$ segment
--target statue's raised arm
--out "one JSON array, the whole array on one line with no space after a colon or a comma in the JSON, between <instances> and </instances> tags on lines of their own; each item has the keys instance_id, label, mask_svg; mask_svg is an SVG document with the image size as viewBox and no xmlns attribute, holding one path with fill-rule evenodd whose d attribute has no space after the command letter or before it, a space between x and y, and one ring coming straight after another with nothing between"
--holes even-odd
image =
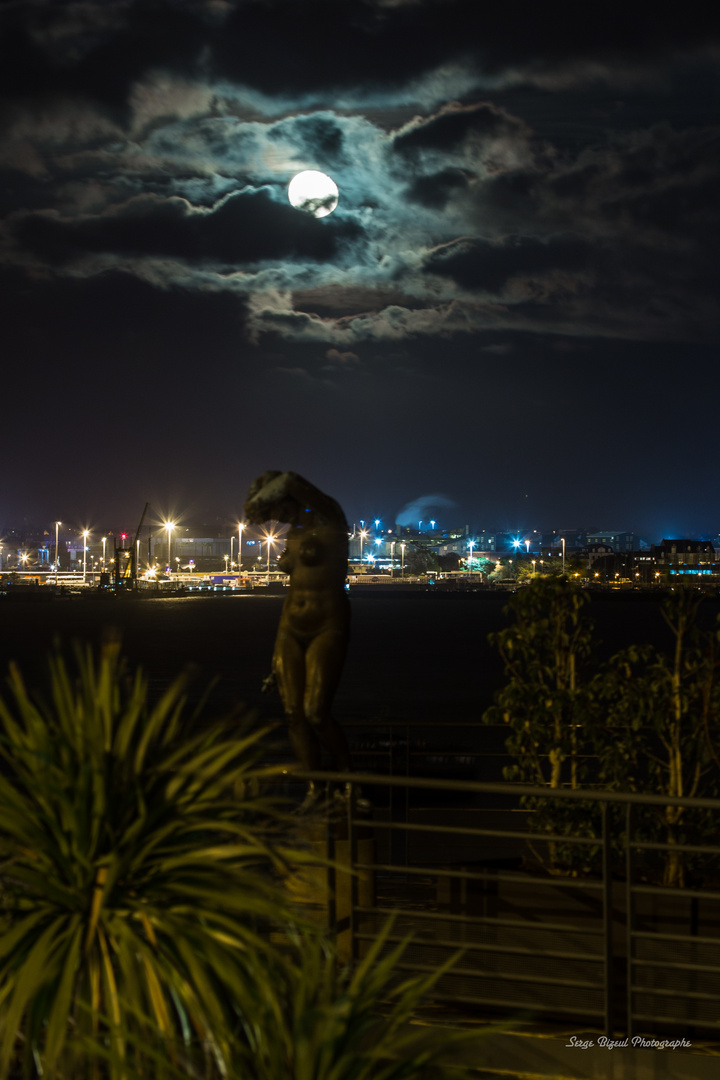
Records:
<instances>
[{"instance_id":1,"label":"statue's raised arm","mask_svg":"<svg viewBox=\"0 0 720 1080\"><path fill-rule=\"evenodd\" d=\"M325 494L298 474L293 472L268 471L260 476L250 487L245 505L245 515L250 523L259 524L272 519L298 525L307 523L304 516L310 514L317 525L335 525L342 528L347 536L349 530L345 515L336 500Z\"/></svg>"},{"instance_id":2,"label":"statue's raised arm","mask_svg":"<svg viewBox=\"0 0 720 1080\"><path fill-rule=\"evenodd\" d=\"M350 756L344 733L331 714L331 704L342 670L349 636L350 609L345 587L348 556L348 525L339 503L294 472L269 471L261 475L250 487L245 505L246 519L256 525L273 519L290 524L280 565L290 576L290 586L279 624L273 659L273 665L288 723L290 740L300 764L310 772L321 768L321 747L327 748L335 770L350 770Z\"/></svg>"}]
</instances>

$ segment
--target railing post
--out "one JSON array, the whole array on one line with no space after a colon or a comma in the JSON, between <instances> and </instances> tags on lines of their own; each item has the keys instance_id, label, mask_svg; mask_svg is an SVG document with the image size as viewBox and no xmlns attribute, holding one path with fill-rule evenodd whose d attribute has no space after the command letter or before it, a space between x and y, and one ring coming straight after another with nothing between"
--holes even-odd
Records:
<instances>
[{"instance_id":1,"label":"railing post","mask_svg":"<svg viewBox=\"0 0 720 1080\"><path fill-rule=\"evenodd\" d=\"M410 775L410 740L409 735L410 727L406 724L406 743L405 747L406 763L405 775L408 779ZM406 868L409 866L409 829L404 830L404 864ZM409 812L409 786L405 784L405 822L407 823L410 817Z\"/></svg>"},{"instance_id":2,"label":"railing post","mask_svg":"<svg viewBox=\"0 0 720 1080\"><path fill-rule=\"evenodd\" d=\"M625 819L626 874L626 895L625 899L626 919L626 979L627 1009L626 1028L628 1037L632 1038L634 1033L633 1026L633 931L634 919L632 886L634 869L632 851L632 803L627 801Z\"/></svg>"},{"instance_id":3,"label":"railing post","mask_svg":"<svg viewBox=\"0 0 720 1080\"><path fill-rule=\"evenodd\" d=\"M602 835L602 871L603 893L603 932L605 983L605 1030L608 1037L612 1039L614 1028L614 981L615 977L614 968L612 903L612 839L610 827L610 806L604 801L601 805Z\"/></svg>"},{"instance_id":4,"label":"railing post","mask_svg":"<svg viewBox=\"0 0 720 1080\"><path fill-rule=\"evenodd\" d=\"M349 934L350 938L350 961L353 965L358 958L357 923L357 908L359 904L359 883L357 867L357 832L354 819L353 806L355 799L355 789L351 786L347 804L348 866L350 877Z\"/></svg>"},{"instance_id":5,"label":"railing post","mask_svg":"<svg viewBox=\"0 0 720 1080\"><path fill-rule=\"evenodd\" d=\"M335 824L332 818L332 810L331 785L328 781L325 788L325 796L326 808L325 817L326 839L326 856L328 861L327 872L327 912L328 932L332 940L336 942L337 934L336 870L335 863L336 856L335 833Z\"/></svg>"}]
</instances>

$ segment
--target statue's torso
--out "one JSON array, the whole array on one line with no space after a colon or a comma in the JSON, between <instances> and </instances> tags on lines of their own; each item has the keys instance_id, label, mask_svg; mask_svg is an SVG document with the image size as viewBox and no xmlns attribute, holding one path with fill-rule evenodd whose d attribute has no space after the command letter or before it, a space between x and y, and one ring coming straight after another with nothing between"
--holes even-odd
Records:
<instances>
[{"instance_id":1,"label":"statue's torso","mask_svg":"<svg viewBox=\"0 0 720 1080\"><path fill-rule=\"evenodd\" d=\"M348 542L346 531L334 525L317 525L292 528L287 537L287 547L278 565L290 575L290 586L283 610L282 620L291 631L303 636L313 636L327 629L346 634L349 621L349 604L345 589L347 570Z\"/></svg>"}]
</instances>

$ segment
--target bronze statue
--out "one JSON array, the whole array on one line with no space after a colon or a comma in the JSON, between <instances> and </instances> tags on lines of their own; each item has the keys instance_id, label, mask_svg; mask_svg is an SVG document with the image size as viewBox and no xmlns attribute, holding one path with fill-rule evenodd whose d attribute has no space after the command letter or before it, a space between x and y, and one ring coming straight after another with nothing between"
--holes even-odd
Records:
<instances>
[{"instance_id":1,"label":"bronze statue","mask_svg":"<svg viewBox=\"0 0 720 1080\"><path fill-rule=\"evenodd\" d=\"M274 520L290 523L286 546L277 565L290 576L290 585L280 619L273 657L273 668L287 718L290 741L299 763L310 772L321 768L321 747L326 747L336 771L350 771L350 753L344 733L331 714L331 703L340 678L349 639L350 607L345 587L348 559L348 525L339 503L294 472L267 471L252 484L244 507L247 520L255 525Z\"/></svg>"}]
</instances>

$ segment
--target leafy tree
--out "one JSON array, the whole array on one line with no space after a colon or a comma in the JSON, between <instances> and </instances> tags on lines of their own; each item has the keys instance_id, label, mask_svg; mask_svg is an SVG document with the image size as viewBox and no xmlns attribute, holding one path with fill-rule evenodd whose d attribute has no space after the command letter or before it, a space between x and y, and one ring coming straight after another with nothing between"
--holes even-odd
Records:
<instances>
[{"instance_id":1,"label":"leafy tree","mask_svg":"<svg viewBox=\"0 0 720 1080\"><path fill-rule=\"evenodd\" d=\"M487 570L488 580L494 581L511 578L517 578L518 574L518 564L511 558L505 557L498 558L496 562L490 563Z\"/></svg>"},{"instance_id":2,"label":"leafy tree","mask_svg":"<svg viewBox=\"0 0 720 1080\"><path fill-rule=\"evenodd\" d=\"M511 732L505 746L516 762L503 771L507 780L554 788L565 786L578 789L591 779L588 755L592 752L589 721L593 710L584 667L590 656L592 625L584 610L588 596L565 578L540 577L514 596L506 610L515 616L515 624L489 637L498 646L508 677L507 685L496 696L494 705L482 717L485 723L508 725ZM536 811L532 824L541 833L595 836L595 824L585 804L567 801L528 799L523 804ZM563 872L576 862L577 852L553 842L548 845L549 859L539 856L555 872Z\"/></svg>"},{"instance_id":3,"label":"leafy tree","mask_svg":"<svg viewBox=\"0 0 720 1080\"><path fill-rule=\"evenodd\" d=\"M671 595L663 606L662 615L672 634L673 647L670 655L665 655L652 646L634 646L616 654L597 677L592 688L599 704L596 748L600 762L600 777L606 788L630 791L646 791L676 797L720 794L720 755L717 748L720 725L720 652L717 633L699 631L696 620L700 599L697 593L682 590ZM666 806L653 814L644 813L644 835L673 845L664 857L663 884L682 886L685 882L685 869L691 862L681 851L682 843L701 842L703 833L713 832L713 824L708 811L688 811L681 807Z\"/></svg>"},{"instance_id":4,"label":"leafy tree","mask_svg":"<svg viewBox=\"0 0 720 1080\"><path fill-rule=\"evenodd\" d=\"M588 595L566 578L539 577L514 597L506 610L515 615L515 624L489 638L498 645L509 680L483 718L486 723L506 723L512 731L505 745L516 761L504 771L507 779L539 786L581 788L600 785L607 790L660 794L671 796L720 795L720 634L697 629L698 595L681 591L669 597L662 612L672 635L673 648L669 656L648 645L631 646L600 666L592 653L592 625L584 611ZM673 846L662 862L660 877L665 884L682 886L692 859L681 852L682 845L715 835L716 826L709 813L667 806L656 812L637 810L640 838L668 843ZM535 810L531 826L540 833L591 837L597 835L597 815L587 803L526 799L523 804ZM552 872L577 872L595 868L599 849L591 845L573 848L553 840L537 855Z\"/></svg>"},{"instance_id":5,"label":"leafy tree","mask_svg":"<svg viewBox=\"0 0 720 1080\"><path fill-rule=\"evenodd\" d=\"M450 552L446 554L437 556L438 565L440 570L444 573L458 571L460 568L460 557L458 553L454 552Z\"/></svg>"},{"instance_id":6,"label":"leafy tree","mask_svg":"<svg viewBox=\"0 0 720 1080\"><path fill-rule=\"evenodd\" d=\"M438 558L436 554L423 546L417 545L408 552L405 563L407 572L412 575L420 575L439 568Z\"/></svg>"}]
</instances>

